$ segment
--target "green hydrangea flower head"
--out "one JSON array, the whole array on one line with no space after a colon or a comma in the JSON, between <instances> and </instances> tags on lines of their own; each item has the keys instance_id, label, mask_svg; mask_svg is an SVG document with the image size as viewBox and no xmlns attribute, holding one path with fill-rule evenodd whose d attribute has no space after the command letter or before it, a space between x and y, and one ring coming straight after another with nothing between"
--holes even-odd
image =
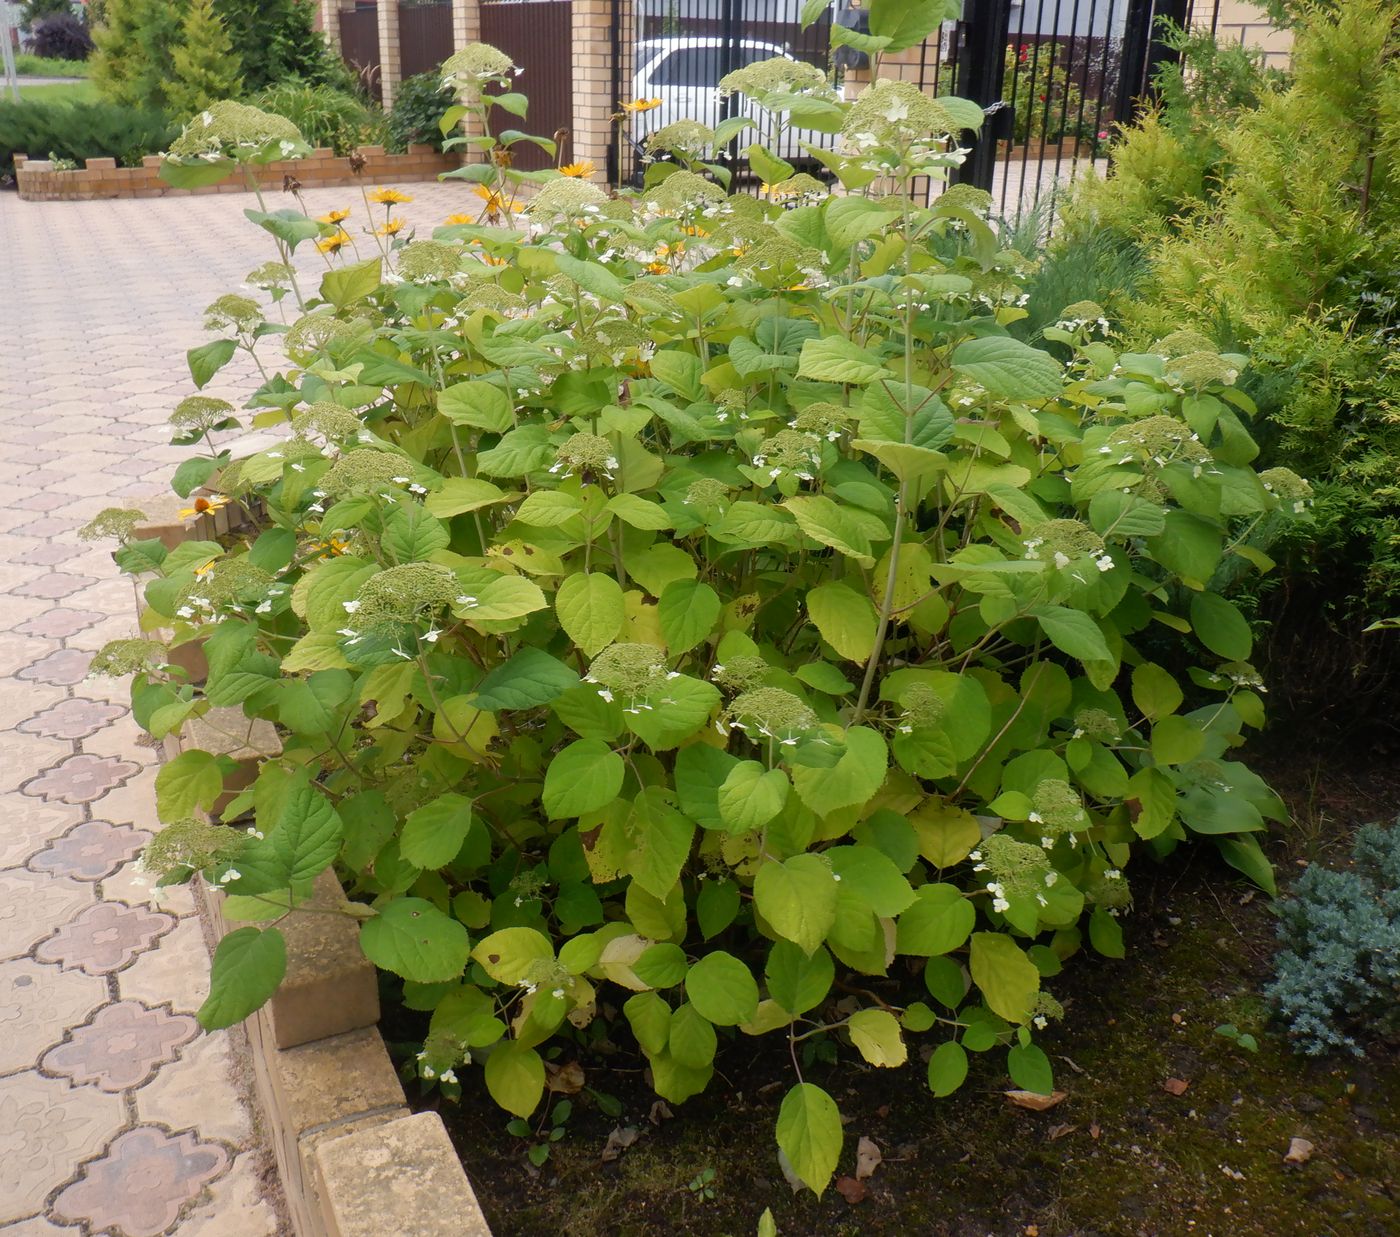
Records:
<instances>
[{"instance_id":1,"label":"green hydrangea flower head","mask_svg":"<svg viewBox=\"0 0 1400 1237\"><path fill-rule=\"evenodd\" d=\"M94 656L89 666L89 674L118 677L134 673L147 673L163 668L167 663L167 651L164 645L156 641L139 638L128 638L108 642Z\"/></svg>"},{"instance_id":2,"label":"green hydrangea flower head","mask_svg":"<svg viewBox=\"0 0 1400 1237\"><path fill-rule=\"evenodd\" d=\"M1156 354L1170 360L1199 352L1216 353L1216 344L1200 331L1185 329L1172 332L1158 340L1153 346L1152 351Z\"/></svg>"},{"instance_id":3,"label":"green hydrangea flower head","mask_svg":"<svg viewBox=\"0 0 1400 1237\"><path fill-rule=\"evenodd\" d=\"M946 713L946 702L926 683L914 683L902 692L898 701L903 713L898 728L900 733L911 734L915 729L936 726Z\"/></svg>"},{"instance_id":4,"label":"green hydrangea flower head","mask_svg":"<svg viewBox=\"0 0 1400 1237\"><path fill-rule=\"evenodd\" d=\"M341 350L357 346L367 341L373 330L372 324L364 319L342 319L329 310L318 310L303 316L293 323L284 337L284 349L291 359L300 364L310 362L323 353L334 355Z\"/></svg>"},{"instance_id":5,"label":"green hydrangea flower head","mask_svg":"<svg viewBox=\"0 0 1400 1237\"><path fill-rule=\"evenodd\" d=\"M1133 900L1130 887L1122 872L1117 869L1108 869L1093 880L1085 891L1087 900L1116 916L1131 906Z\"/></svg>"},{"instance_id":6,"label":"green hydrangea flower head","mask_svg":"<svg viewBox=\"0 0 1400 1237\"><path fill-rule=\"evenodd\" d=\"M176 613L179 617L192 618L201 613L213 613L225 607L253 605L263 600L273 582L272 575L249 562L245 555L236 558L219 561L196 571L195 579L182 593Z\"/></svg>"},{"instance_id":7,"label":"green hydrangea flower head","mask_svg":"<svg viewBox=\"0 0 1400 1237\"><path fill-rule=\"evenodd\" d=\"M1052 562L1059 568L1065 568L1073 561L1092 556L1101 571L1112 570L1113 561L1105 552L1105 545L1101 536L1081 521L1073 519L1052 519L1026 529L1023 541L1025 548L1024 559Z\"/></svg>"},{"instance_id":8,"label":"green hydrangea flower head","mask_svg":"<svg viewBox=\"0 0 1400 1237\"><path fill-rule=\"evenodd\" d=\"M763 657L755 655L738 655L723 663L716 663L711 669L711 677L725 689L736 692L744 692L762 682L772 668Z\"/></svg>"},{"instance_id":9,"label":"green hydrangea flower head","mask_svg":"<svg viewBox=\"0 0 1400 1237\"><path fill-rule=\"evenodd\" d=\"M965 183L949 185L939 196L933 205L937 206L971 210L980 215L985 215L991 210L994 200L990 192Z\"/></svg>"},{"instance_id":10,"label":"green hydrangea flower head","mask_svg":"<svg viewBox=\"0 0 1400 1237\"><path fill-rule=\"evenodd\" d=\"M178 159L190 160L246 157L273 142L279 143L278 156L285 158L297 157L307 148L302 134L290 120L247 104L228 100L215 103L191 119L173 144L169 154Z\"/></svg>"},{"instance_id":11,"label":"green hydrangea flower head","mask_svg":"<svg viewBox=\"0 0 1400 1237\"><path fill-rule=\"evenodd\" d=\"M556 453L555 460L548 471L556 475L570 476L576 473L595 476L601 474L611 476L619 466L612 443L602 436L581 431L573 435Z\"/></svg>"},{"instance_id":12,"label":"green hydrangea flower head","mask_svg":"<svg viewBox=\"0 0 1400 1237\"><path fill-rule=\"evenodd\" d=\"M883 147L902 148L914 143L959 132L962 127L939 101L926 94L914 83L902 80L882 79L866 87L857 98L843 122L841 133L850 145L861 152Z\"/></svg>"},{"instance_id":13,"label":"green hydrangea flower head","mask_svg":"<svg viewBox=\"0 0 1400 1237\"><path fill-rule=\"evenodd\" d=\"M767 94L801 94L835 98L835 92L823 71L813 64L780 56L753 63L724 75L719 82L719 93L722 98L741 92L757 99Z\"/></svg>"},{"instance_id":14,"label":"green hydrangea flower head","mask_svg":"<svg viewBox=\"0 0 1400 1237\"><path fill-rule=\"evenodd\" d=\"M1101 741L1115 740L1121 736L1121 729L1117 720L1105 710L1094 708L1085 708L1076 713L1073 719L1075 730L1075 737L1086 737Z\"/></svg>"},{"instance_id":15,"label":"green hydrangea flower head","mask_svg":"<svg viewBox=\"0 0 1400 1237\"><path fill-rule=\"evenodd\" d=\"M347 613L347 629L363 633L395 627L433 617L452 605L461 592L457 578L449 568L436 563L411 563L388 568L369 578L353 601L344 603Z\"/></svg>"},{"instance_id":16,"label":"green hydrangea flower head","mask_svg":"<svg viewBox=\"0 0 1400 1237\"><path fill-rule=\"evenodd\" d=\"M1060 836L1073 835L1089 828L1090 822L1081 797L1068 782L1061 779L1045 779L1038 783L1032 795L1033 809L1027 820L1042 831L1042 847L1049 849Z\"/></svg>"},{"instance_id":17,"label":"green hydrangea flower head","mask_svg":"<svg viewBox=\"0 0 1400 1237\"><path fill-rule=\"evenodd\" d=\"M560 177L546 182L529 202L527 209L531 215L561 217L571 219L600 214L602 205L608 200L606 193L591 182L573 177Z\"/></svg>"},{"instance_id":18,"label":"green hydrangea flower head","mask_svg":"<svg viewBox=\"0 0 1400 1237\"><path fill-rule=\"evenodd\" d=\"M371 448L362 448L344 453L321 478L320 487L332 498L361 494L380 493L392 487L404 484L411 475L413 465L403 457L392 453Z\"/></svg>"},{"instance_id":19,"label":"green hydrangea flower head","mask_svg":"<svg viewBox=\"0 0 1400 1237\"><path fill-rule=\"evenodd\" d=\"M794 472L801 479L810 480L821 464L821 440L813 435L790 429L784 429L761 442L752 460L754 468L768 469L771 475L784 471Z\"/></svg>"},{"instance_id":20,"label":"green hydrangea flower head","mask_svg":"<svg viewBox=\"0 0 1400 1237\"><path fill-rule=\"evenodd\" d=\"M996 832L984 839L968 856L974 863L974 871L986 875L985 890L992 895L992 909L999 912L1009 909L1011 897L1032 897L1043 907L1047 901L1046 892L1059 879L1042 847L1017 841L1003 832Z\"/></svg>"},{"instance_id":21,"label":"green hydrangea flower head","mask_svg":"<svg viewBox=\"0 0 1400 1237\"><path fill-rule=\"evenodd\" d=\"M1265 470L1259 474L1259 478L1265 489L1279 500L1281 507L1295 514L1301 514L1311 503L1314 491L1309 482L1289 469L1281 466Z\"/></svg>"},{"instance_id":22,"label":"green hydrangea flower head","mask_svg":"<svg viewBox=\"0 0 1400 1237\"><path fill-rule=\"evenodd\" d=\"M694 120L682 119L661 127L648 134L645 140L646 151L653 154L666 151L677 151L692 157L702 157L714 142L715 138L714 130Z\"/></svg>"},{"instance_id":23,"label":"green hydrangea flower head","mask_svg":"<svg viewBox=\"0 0 1400 1237\"><path fill-rule=\"evenodd\" d=\"M825 199L830 192L827 186L810 174L803 172L799 173L768 186L769 195L776 200L789 200L795 198L804 198Z\"/></svg>"},{"instance_id":24,"label":"green hydrangea flower head","mask_svg":"<svg viewBox=\"0 0 1400 1237\"><path fill-rule=\"evenodd\" d=\"M699 478L690 483L682 500L684 505L691 506L708 515L717 512L726 501L730 492L730 488L717 478Z\"/></svg>"},{"instance_id":25,"label":"green hydrangea flower head","mask_svg":"<svg viewBox=\"0 0 1400 1237\"><path fill-rule=\"evenodd\" d=\"M802 409L790 423L792 428L828 441L833 442L852 428L853 420L849 410L828 402L815 402Z\"/></svg>"},{"instance_id":26,"label":"green hydrangea flower head","mask_svg":"<svg viewBox=\"0 0 1400 1237\"><path fill-rule=\"evenodd\" d=\"M656 646L642 643L617 643L600 652L593 660L583 681L598 685L600 696L609 704L618 696L626 698L628 708L635 709L643 707L648 696L665 682L669 674L674 678L674 672L668 672L664 652Z\"/></svg>"},{"instance_id":27,"label":"green hydrangea flower head","mask_svg":"<svg viewBox=\"0 0 1400 1237\"><path fill-rule=\"evenodd\" d=\"M430 282L447 280L457 273L460 265L461 251L458 247L434 240L420 240L409 243L398 255L398 269L403 278L415 282Z\"/></svg>"},{"instance_id":28,"label":"green hydrangea flower head","mask_svg":"<svg viewBox=\"0 0 1400 1237\"><path fill-rule=\"evenodd\" d=\"M235 861L249 841L246 835L228 827L192 818L185 818L166 825L160 829L142 851L138 869L161 878L185 876L193 872L214 870L217 877L222 878L224 874L220 869Z\"/></svg>"},{"instance_id":29,"label":"green hydrangea flower head","mask_svg":"<svg viewBox=\"0 0 1400 1237\"><path fill-rule=\"evenodd\" d=\"M238 334L250 333L263 323L264 315L258 302L248 297L235 294L226 294L205 308L205 329L211 331L232 330Z\"/></svg>"},{"instance_id":30,"label":"green hydrangea flower head","mask_svg":"<svg viewBox=\"0 0 1400 1237\"><path fill-rule=\"evenodd\" d=\"M328 442L341 442L358 436L364 427L359 417L344 407L329 401L315 401L303 412L294 417L292 423L295 432L304 437L318 436Z\"/></svg>"},{"instance_id":31,"label":"green hydrangea flower head","mask_svg":"<svg viewBox=\"0 0 1400 1237\"><path fill-rule=\"evenodd\" d=\"M111 507L104 509L78 531L79 540L90 541L112 538L124 543L133 536L136 526L147 518L141 510Z\"/></svg>"},{"instance_id":32,"label":"green hydrangea flower head","mask_svg":"<svg viewBox=\"0 0 1400 1237\"><path fill-rule=\"evenodd\" d=\"M1186 424L1168 415L1158 414L1115 428L1108 437L1106 446L1100 449L1101 454L1112 454L1115 449L1124 449L1123 463L1133 459L1150 460L1162 465L1174 458L1182 458L1192 462L1205 463L1210 459L1209 453Z\"/></svg>"},{"instance_id":33,"label":"green hydrangea flower head","mask_svg":"<svg viewBox=\"0 0 1400 1237\"><path fill-rule=\"evenodd\" d=\"M174 428L186 433L200 434L212 431L223 425L235 412L233 405L227 401L210 396L194 395L181 400L169 417L168 422Z\"/></svg>"},{"instance_id":34,"label":"green hydrangea flower head","mask_svg":"<svg viewBox=\"0 0 1400 1237\"><path fill-rule=\"evenodd\" d=\"M1214 351L1197 351L1172 359L1168 365L1167 378L1181 388L1199 391L1211 385L1232 385L1238 377L1239 372L1237 367Z\"/></svg>"},{"instance_id":35,"label":"green hydrangea flower head","mask_svg":"<svg viewBox=\"0 0 1400 1237\"><path fill-rule=\"evenodd\" d=\"M453 89L460 96L475 102L481 98L483 86L494 84L507 84L519 71L509 55L486 43L470 43L443 62L440 70L444 85Z\"/></svg>"},{"instance_id":36,"label":"green hydrangea flower head","mask_svg":"<svg viewBox=\"0 0 1400 1237\"><path fill-rule=\"evenodd\" d=\"M293 272L288 264L278 261L271 261L258 266L246 276L246 283L266 291L291 288Z\"/></svg>"},{"instance_id":37,"label":"green hydrangea flower head","mask_svg":"<svg viewBox=\"0 0 1400 1237\"><path fill-rule=\"evenodd\" d=\"M822 257L819 251L780 234L773 234L745 251L738 258L736 263L740 268L754 273L765 272L772 273L782 280L799 278L809 271L821 271Z\"/></svg>"},{"instance_id":38,"label":"green hydrangea flower head","mask_svg":"<svg viewBox=\"0 0 1400 1237\"><path fill-rule=\"evenodd\" d=\"M795 745L799 737L812 732L817 728L819 720L811 708L795 694L780 688L763 686L745 690L732 701L724 716L729 727L780 741L784 745Z\"/></svg>"},{"instance_id":39,"label":"green hydrangea flower head","mask_svg":"<svg viewBox=\"0 0 1400 1237\"><path fill-rule=\"evenodd\" d=\"M725 192L718 184L690 171L682 170L671 174L646 193L645 199L663 213L673 215L689 209L702 208L720 203L726 198Z\"/></svg>"}]
</instances>

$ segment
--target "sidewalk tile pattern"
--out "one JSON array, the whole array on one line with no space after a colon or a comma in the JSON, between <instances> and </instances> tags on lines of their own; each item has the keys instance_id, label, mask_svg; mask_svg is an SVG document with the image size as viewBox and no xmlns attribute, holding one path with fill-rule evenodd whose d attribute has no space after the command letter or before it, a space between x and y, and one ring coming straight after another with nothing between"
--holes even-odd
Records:
<instances>
[{"instance_id":1,"label":"sidewalk tile pattern","mask_svg":"<svg viewBox=\"0 0 1400 1237\"><path fill-rule=\"evenodd\" d=\"M189 891L168 889L158 907L134 860L158 825L152 788L159 758L130 718L128 683L88 676L90 656L108 640L137 634L133 587L115 571L108 546L83 543L75 533L100 509L163 493L185 450L169 446L168 414L192 389L184 353L210 339L202 330L203 306L243 285L247 272L273 257L265 236L244 220L245 195L85 203L26 203L0 192L0 253L5 254L5 292L0 302L0 508L0 1237L286 1237L266 1147L246 1101L241 1037L200 1031L194 1015L208 990L208 947ZM469 185L412 185L415 202L401 211L423 236L452 212L472 209ZM241 356L205 390L240 405L256 384L254 367ZM355 203L354 190L317 190L306 195L312 215ZM308 245L298 255L304 286L314 288L324 260ZM275 340L268 340L266 363L278 366ZM367 257L375 243L355 232Z\"/></svg>"}]
</instances>

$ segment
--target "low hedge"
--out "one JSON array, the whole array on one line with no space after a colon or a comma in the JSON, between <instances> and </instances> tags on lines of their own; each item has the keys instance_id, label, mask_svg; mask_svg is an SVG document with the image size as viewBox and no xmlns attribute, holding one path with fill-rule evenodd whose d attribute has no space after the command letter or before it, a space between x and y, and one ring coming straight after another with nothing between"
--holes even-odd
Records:
<instances>
[{"instance_id":1,"label":"low hedge","mask_svg":"<svg viewBox=\"0 0 1400 1237\"><path fill-rule=\"evenodd\" d=\"M0 176L14 176L14 155L24 154L37 159L52 155L80 162L88 158L115 157L122 166L138 166L145 155L167 150L181 129L160 113L104 103L87 103L56 106L50 102L22 101L0 103Z\"/></svg>"}]
</instances>

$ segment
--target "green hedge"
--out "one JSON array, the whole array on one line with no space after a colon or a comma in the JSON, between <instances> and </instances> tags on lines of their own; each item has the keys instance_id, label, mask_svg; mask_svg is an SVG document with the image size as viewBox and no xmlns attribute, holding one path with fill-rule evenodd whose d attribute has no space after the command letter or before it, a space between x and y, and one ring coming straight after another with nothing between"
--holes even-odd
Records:
<instances>
[{"instance_id":1,"label":"green hedge","mask_svg":"<svg viewBox=\"0 0 1400 1237\"><path fill-rule=\"evenodd\" d=\"M179 127L160 113L104 103L92 103L55 106L49 102L0 102L0 175L14 175L14 157L18 152L39 160L52 154L80 162L87 158L114 157L123 165L137 166L144 155L166 150L179 132Z\"/></svg>"}]
</instances>

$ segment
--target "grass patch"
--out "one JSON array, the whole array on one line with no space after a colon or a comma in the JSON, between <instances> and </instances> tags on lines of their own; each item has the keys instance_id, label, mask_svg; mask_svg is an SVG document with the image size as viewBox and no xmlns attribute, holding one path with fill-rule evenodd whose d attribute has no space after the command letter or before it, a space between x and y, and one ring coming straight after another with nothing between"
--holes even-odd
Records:
<instances>
[{"instance_id":1,"label":"grass patch","mask_svg":"<svg viewBox=\"0 0 1400 1237\"><path fill-rule=\"evenodd\" d=\"M25 85L21 83L20 90L21 98L26 101L53 104L67 104L97 102L99 98L95 86L89 81L44 85Z\"/></svg>"},{"instance_id":2,"label":"grass patch","mask_svg":"<svg viewBox=\"0 0 1400 1237\"><path fill-rule=\"evenodd\" d=\"M16 67L19 77L34 76L65 77L88 77L91 73L91 61L76 61L37 56L21 53L16 56Z\"/></svg>"}]
</instances>

